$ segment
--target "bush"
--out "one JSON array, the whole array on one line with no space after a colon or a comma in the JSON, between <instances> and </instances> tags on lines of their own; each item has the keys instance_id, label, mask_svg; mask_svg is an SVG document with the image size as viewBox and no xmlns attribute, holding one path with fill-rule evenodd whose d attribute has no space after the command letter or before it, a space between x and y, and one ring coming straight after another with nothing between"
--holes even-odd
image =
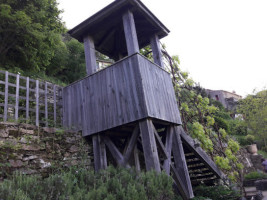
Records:
<instances>
[{"instance_id":1,"label":"bush","mask_svg":"<svg viewBox=\"0 0 267 200\"><path fill-rule=\"evenodd\" d=\"M229 120L229 124L230 132L232 135L246 135L248 134L247 127L245 121L239 120L240 119L236 119L234 120Z\"/></svg>"},{"instance_id":2,"label":"bush","mask_svg":"<svg viewBox=\"0 0 267 200\"><path fill-rule=\"evenodd\" d=\"M6 180L0 184L0 190L1 198L7 200L15 200L19 199L30 200L36 200L43 199L48 200L67 199L72 200L81 199L100 200L98 199L117 200L139 200L152 199L158 200L163 199L170 200L175 198L172 187L173 182L172 182L171 178L164 173L158 174L152 171L144 173L136 174L133 170L121 169L116 169L111 167L106 170L95 174L94 172L86 169L73 168L66 172L62 172L61 174L53 175L45 179L38 176L27 176L18 174L14 175L12 180Z\"/></svg>"},{"instance_id":3,"label":"bush","mask_svg":"<svg viewBox=\"0 0 267 200\"><path fill-rule=\"evenodd\" d=\"M253 172L251 172L245 175L244 178L246 180L261 179L267 178L267 174L261 172L255 171Z\"/></svg>"},{"instance_id":4,"label":"bush","mask_svg":"<svg viewBox=\"0 0 267 200\"><path fill-rule=\"evenodd\" d=\"M236 191L224 186L211 186L209 187L207 186L202 185L197 187L194 190L195 198L192 199L195 200L202 200L206 199L219 200L239 200L240 198L240 194Z\"/></svg>"},{"instance_id":5,"label":"bush","mask_svg":"<svg viewBox=\"0 0 267 200\"><path fill-rule=\"evenodd\" d=\"M227 132L229 132L229 125L228 121L224 119L221 117L216 116L214 117L215 121L215 126L216 124L218 129L222 128L223 129Z\"/></svg>"},{"instance_id":6,"label":"bush","mask_svg":"<svg viewBox=\"0 0 267 200\"><path fill-rule=\"evenodd\" d=\"M248 135L245 137L246 140L249 144L253 144L255 140L255 137L252 135Z\"/></svg>"}]
</instances>

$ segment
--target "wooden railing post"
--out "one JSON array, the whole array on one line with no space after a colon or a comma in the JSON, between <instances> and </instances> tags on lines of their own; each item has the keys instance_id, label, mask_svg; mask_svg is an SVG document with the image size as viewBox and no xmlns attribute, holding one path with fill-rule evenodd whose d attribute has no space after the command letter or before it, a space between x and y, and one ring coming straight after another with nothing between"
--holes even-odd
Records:
<instances>
[{"instance_id":1,"label":"wooden railing post","mask_svg":"<svg viewBox=\"0 0 267 200\"><path fill-rule=\"evenodd\" d=\"M5 95L4 110L4 121L7 121L8 105L8 71L6 71L5 74Z\"/></svg>"},{"instance_id":2,"label":"wooden railing post","mask_svg":"<svg viewBox=\"0 0 267 200\"><path fill-rule=\"evenodd\" d=\"M164 68L164 62L163 64L162 54L160 46L160 44L159 40L158 35L155 34L154 36L150 38L150 42L152 50L153 55L154 63L158 64L160 67Z\"/></svg>"},{"instance_id":3,"label":"wooden railing post","mask_svg":"<svg viewBox=\"0 0 267 200\"><path fill-rule=\"evenodd\" d=\"M30 93L29 88L29 77L27 77L26 80L26 120L29 120L29 91Z\"/></svg>"},{"instance_id":4,"label":"wooden railing post","mask_svg":"<svg viewBox=\"0 0 267 200\"><path fill-rule=\"evenodd\" d=\"M57 98L56 97L56 85L54 85L53 88L53 96L54 102L53 106L54 116L54 124L56 127L57 120L56 105Z\"/></svg>"},{"instance_id":5,"label":"wooden railing post","mask_svg":"<svg viewBox=\"0 0 267 200\"><path fill-rule=\"evenodd\" d=\"M47 87L47 82L45 82L45 124L47 128L48 126L48 110L47 95L48 90Z\"/></svg>"},{"instance_id":6,"label":"wooden railing post","mask_svg":"<svg viewBox=\"0 0 267 200\"><path fill-rule=\"evenodd\" d=\"M36 97L36 126L39 126L39 80L36 80L36 95L35 93Z\"/></svg>"},{"instance_id":7,"label":"wooden railing post","mask_svg":"<svg viewBox=\"0 0 267 200\"><path fill-rule=\"evenodd\" d=\"M17 122L18 118L19 104L19 94L20 80L20 76L21 75L17 74L16 79L16 97L15 112L15 119Z\"/></svg>"},{"instance_id":8,"label":"wooden railing post","mask_svg":"<svg viewBox=\"0 0 267 200\"><path fill-rule=\"evenodd\" d=\"M95 48L93 38L89 36L85 37L84 38L84 49L85 53L86 69L87 75L90 75L96 72L97 70L96 57L95 52Z\"/></svg>"}]
</instances>

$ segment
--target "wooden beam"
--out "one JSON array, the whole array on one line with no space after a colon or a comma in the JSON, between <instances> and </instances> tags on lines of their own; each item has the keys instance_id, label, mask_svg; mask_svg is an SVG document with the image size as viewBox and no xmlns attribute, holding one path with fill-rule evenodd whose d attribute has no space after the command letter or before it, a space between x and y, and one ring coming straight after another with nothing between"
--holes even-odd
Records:
<instances>
[{"instance_id":1,"label":"wooden beam","mask_svg":"<svg viewBox=\"0 0 267 200\"><path fill-rule=\"evenodd\" d=\"M198 147L196 149L194 141L190 136L185 133L182 127L179 127L178 126L177 131L181 136L185 144L195 155L196 156L204 163L206 167L208 167L218 178L222 178L223 176L223 174L212 160L206 153L202 148Z\"/></svg>"},{"instance_id":2,"label":"wooden beam","mask_svg":"<svg viewBox=\"0 0 267 200\"><path fill-rule=\"evenodd\" d=\"M162 54L160 46L160 44L159 40L158 35L154 34L156 35L154 35L150 38L150 42L153 55L154 63L158 64L160 67L164 68L164 62L163 64Z\"/></svg>"},{"instance_id":3,"label":"wooden beam","mask_svg":"<svg viewBox=\"0 0 267 200\"><path fill-rule=\"evenodd\" d=\"M144 153L146 168L148 170L154 170L158 172L160 172L160 166L157 148L154 133L154 127L152 122L150 119L146 119L144 120L139 122L140 129L142 140L142 144Z\"/></svg>"},{"instance_id":4,"label":"wooden beam","mask_svg":"<svg viewBox=\"0 0 267 200\"><path fill-rule=\"evenodd\" d=\"M125 14L124 12L123 19L123 23L125 36L127 48L128 54L129 57L131 55L139 52L139 47L136 30L134 19L132 12L129 10L127 10Z\"/></svg>"},{"instance_id":5,"label":"wooden beam","mask_svg":"<svg viewBox=\"0 0 267 200\"><path fill-rule=\"evenodd\" d=\"M174 130L173 126L171 126L167 128L166 138L165 147L165 148L167 152L167 159L164 161L163 168L168 175L170 174L170 170L171 158L172 149L173 137Z\"/></svg>"},{"instance_id":6,"label":"wooden beam","mask_svg":"<svg viewBox=\"0 0 267 200\"><path fill-rule=\"evenodd\" d=\"M89 36L87 36L83 38L84 42L85 59L86 63L86 69L87 75L90 75L96 72L97 70L96 57L95 52L95 48L93 39Z\"/></svg>"},{"instance_id":7,"label":"wooden beam","mask_svg":"<svg viewBox=\"0 0 267 200\"><path fill-rule=\"evenodd\" d=\"M188 196L193 197L193 191L189 174L186 162L183 148L181 139L179 134L177 131L177 127L174 127L174 131L173 144L173 151L174 161L177 171L177 172L180 176L181 177L184 184L188 193Z\"/></svg>"},{"instance_id":8,"label":"wooden beam","mask_svg":"<svg viewBox=\"0 0 267 200\"><path fill-rule=\"evenodd\" d=\"M4 110L4 121L7 121L8 109L8 75L9 77L8 71L5 71L5 95Z\"/></svg>"},{"instance_id":9,"label":"wooden beam","mask_svg":"<svg viewBox=\"0 0 267 200\"><path fill-rule=\"evenodd\" d=\"M29 77L27 77L26 80L26 120L30 119L29 118L29 92L30 94L29 87Z\"/></svg>"},{"instance_id":10,"label":"wooden beam","mask_svg":"<svg viewBox=\"0 0 267 200\"><path fill-rule=\"evenodd\" d=\"M20 80L20 76L21 75L17 74L16 79L16 97L15 112L15 119L17 122L18 118L19 104L19 94Z\"/></svg>"},{"instance_id":11,"label":"wooden beam","mask_svg":"<svg viewBox=\"0 0 267 200\"><path fill-rule=\"evenodd\" d=\"M121 153L110 139L108 136L103 136L104 141L113 157L118 165L122 166L123 164L123 155Z\"/></svg>"},{"instance_id":12,"label":"wooden beam","mask_svg":"<svg viewBox=\"0 0 267 200\"><path fill-rule=\"evenodd\" d=\"M136 145L137 139L139 135L139 125L137 125L134 129L134 130L128 144L124 155L123 162L125 164L127 164L131 155L133 152L134 148Z\"/></svg>"},{"instance_id":13,"label":"wooden beam","mask_svg":"<svg viewBox=\"0 0 267 200\"><path fill-rule=\"evenodd\" d=\"M189 195L189 193L188 193L185 185L179 173L178 172L178 171L174 166L173 164L170 164L170 168L172 173L172 176L175 182L177 187L178 187L178 190L181 195L183 199L183 200L187 200L194 197L194 195Z\"/></svg>"},{"instance_id":14,"label":"wooden beam","mask_svg":"<svg viewBox=\"0 0 267 200\"><path fill-rule=\"evenodd\" d=\"M135 163L135 167L138 172L141 171L140 163L138 149L137 148L137 144L135 144L134 151L134 157Z\"/></svg>"},{"instance_id":15,"label":"wooden beam","mask_svg":"<svg viewBox=\"0 0 267 200\"><path fill-rule=\"evenodd\" d=\"M103 146L103 142L102 142L99 134L92 136L93 147L94 157L94 161L95 171L97 172L101 170L106 168L107 164L106 157L105 159L106 154L105 150L102 148L105 148L105 146Z\"/></svg>"},{"instance_id":16,"label":"wooden beam","mask_svg":"<svg viewBox=\"0 0 267 200\"><path fill-rule=\"evenodd\" d=\"M35 87L36 95L35 93L36 97L36 106L35 104L36 108L36 126L39 126L39 80L36 80L36 89Z\"/></svg>"},{"instance_id":17,"label":"wooden beam","mask_svg":"<svg viewBox=\"0 0 267 200\"><path fill-rule=\"evenodd\" d=\"M165 146L164 146L160 137L158 134L158 133L154 126L153 125L154 131L154 132L157 144L158 144L159 149L162 153L163 154L165 159L168 159L168 154L165 148Z\"/></svg>"}]
</instances>

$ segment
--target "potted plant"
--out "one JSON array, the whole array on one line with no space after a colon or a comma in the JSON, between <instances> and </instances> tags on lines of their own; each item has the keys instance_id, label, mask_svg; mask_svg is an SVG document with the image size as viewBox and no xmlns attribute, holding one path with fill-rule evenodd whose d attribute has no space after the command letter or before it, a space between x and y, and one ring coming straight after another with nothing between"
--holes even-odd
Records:
<instances>
[{"instance_id":1,"label":"potted plant","mask_svg":"<svg viewBox=\"0 0 267 200\"><path fill-rule=\"evenodd\" d=\"M255 137L252 135L247 135L245 138L250 145L247 146L247 148L248 152L254 155L257 155L257 150L258 152L257 147L257 146L258 145L254 144Z\"/></svg>"}]
</instances>

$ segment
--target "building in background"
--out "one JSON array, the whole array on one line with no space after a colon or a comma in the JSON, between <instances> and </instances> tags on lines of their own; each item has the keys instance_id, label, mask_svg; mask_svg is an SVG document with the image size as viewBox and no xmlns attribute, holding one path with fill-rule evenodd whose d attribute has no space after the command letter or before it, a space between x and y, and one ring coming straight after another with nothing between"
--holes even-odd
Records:
<instances>
[{"instance_id":1,"label":"building in background","mask_svg":"<svg viewBox=\"0 0 267 200\"><path fill-rule=\"evenodd\" d=\"M231 92L226 91L222 90L214 90L206 89L206 92L209 97L222 103L222 104L226 109L234 111L236 108L238 100L242 99L242 96L235 93L235 91Z\"/></svg>"}]
</instances>

